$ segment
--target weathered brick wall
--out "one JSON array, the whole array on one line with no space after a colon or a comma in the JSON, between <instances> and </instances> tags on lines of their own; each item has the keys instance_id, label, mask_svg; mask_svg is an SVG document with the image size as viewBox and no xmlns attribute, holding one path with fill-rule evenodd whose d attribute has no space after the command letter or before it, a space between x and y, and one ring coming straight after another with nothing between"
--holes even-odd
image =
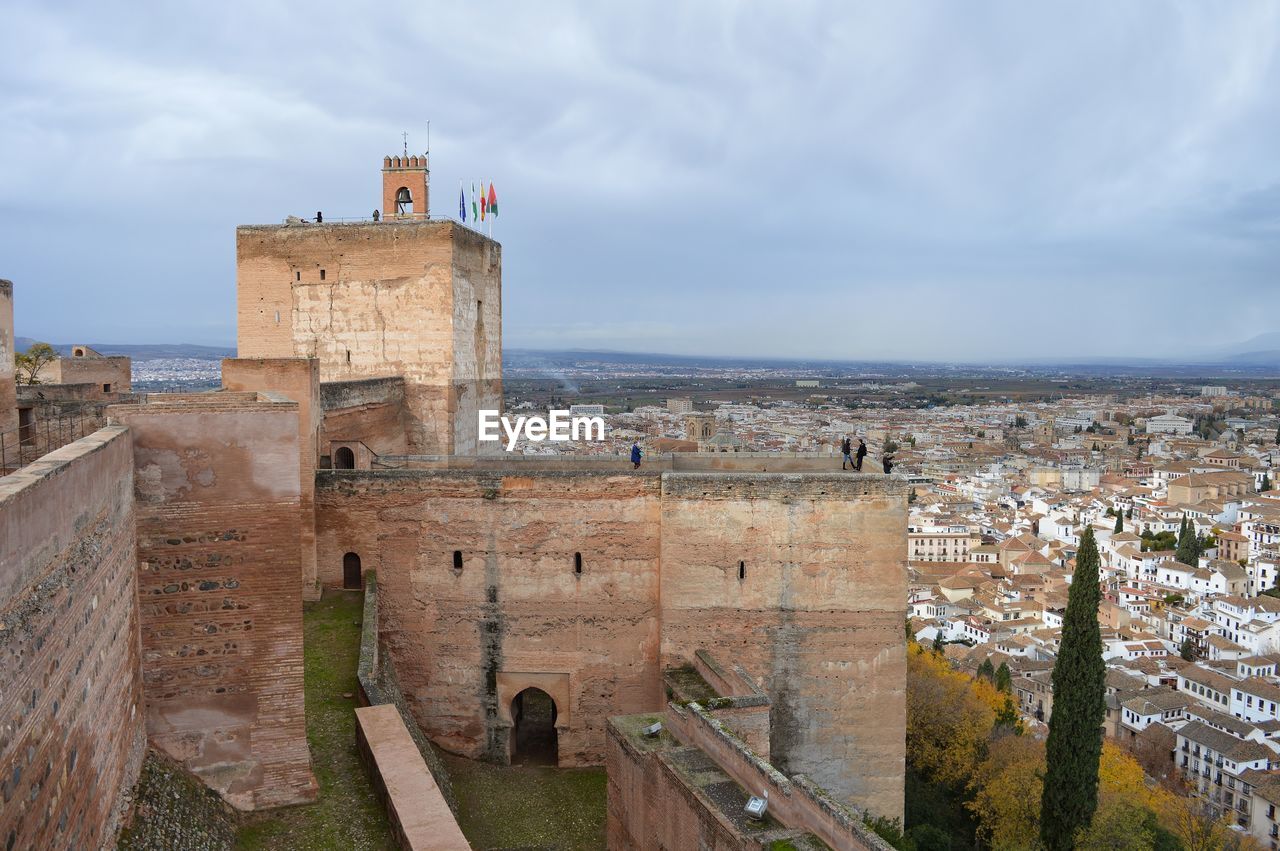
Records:
<instances>
[{"instance_id":1,"label":"weathered brick wall","mask_svg":"<svg viewBox=\"0 0 1280 851\"><path fill-rule=\"evenodd\" d=\"M770 760L787 774L804 773L844 801L892 818L902 816L905 755L905 716L906 486L883 476L666 473L662 480L662 650L664 660L690 657L702 647L719 659L733 659L760 677L772 701Z\"/></svg>"},{"instance_id":2,"label":"weathered brick wall","mask_svg":"<svg viewBox=\"0 0 1280 851\"><path fill-rule=\"evenodd\" d=\"M454 420L459 403L476 397L475 382L500 387L500 336L500 248L489 240L450 222L409 221L356 224L242 227L237 229L238 353L241 357L314 357L320 361L320 378L326 382L398 375L404 377L410 422L408 441L413 452L448 453L455 451L454 430L469 427L465 419ZM477 326L468 320L478 301L485 303L484 368L473 367Z\"/></svg>"},{"instance_id":3,"label":"weathered brick wall","mask_svg":"<svg viewBox=\"0 0 1280 851\"><path fill-rule=\"evenodd\" d=\"M267 359L231 358L222 360L222 387L229 391L269 391L278 393L298 404L298 444L300 455L300 515L301 519L300 550L303 595L308 599L319 599L319 589L316 574L314 492L314 475L321 449L321 422L322 418L318 364L314 359Z\"/></svg>"},{"instance_id":4,"label":"weathered brick wall","mask_svg":"<svg viewBox=\"0 0 1280 851\"><path fill-rule=\"evenodd\" d=\"M225 393L187 396L152 396L146 405L113 407L108 414L131 429L136 467L135 490L138 517L139 595L147 728L152 744L180 761L237 808L252 809L307 801L315 796L304 726L301 593L298 410L296 403L255 401L255 394Z\"/></svg>"},{"instance_id":5,"label":"weathered brick wall","mask_svg":"<svg viewBox=\"0 0 1280 851\"><path fill-rule=\"evenodd\" d=\"M106 356L102 357L62 357L48 365L41 374L41 381L51 384L76 384L91 385L94 391L89 398L103 399L114 393L126 393L131 391L131 358L123 356Z\"/></svg>"},{"instance_id":6,"label":"weathered brick wall","mask_svg":"<svg viewBox=\"0 0 1280 851\"><path fill-rule=\"evenodd\" d=\"M124 428L109 427L56 451L0 482L0 847L10 849L113 847L124 794L137 779L145 744L141 693L136 593L132 447Z\"/></svg>"},{"instance_id":7,"label":"weathered brick wall","mask_svg":"<svg viewBox=\"0 0 1280 851\"><path fill-rule=\"evenodd\" d=\"M331 441L360 441L377 455L402 455L408 451L407 435L409 430L409 419L406 407L404 380L396 378L323 383L320 387L323 405L322 454L327 454Z\"/></svg>"},{"instance_id":8,"label":"weathered brick wall","mask_svg":"<svg viewBox=\"0 0 1280 851\"><path fill-rule=\"evenodd\" d=\"M632 719L614 719L608 727L606 751L607 799L607 847L612 851L648 851L657 847L674 851L740 851L761 846L748 840L725 817L690 787L670 761L670 744L655 746L648 740L625 735L615 725Z\"/></svg>"},{"instance_id":9,"label":"weathered brick wall","mask_svg":"<svg viewBox=\"0 0 1280 851\"><path fill-rule=\"evenodd\" d=\"M606 716L660 707L659 668L688 662L701 647L760 676L773 703L770 754L786 772L808 774L840 798L885 816L901 816L905 747L905 484L881 476L692 473L634 474L529 471L506 475L496 471L322 471L317 484L318 549L322 584L340 584L343 553L353 552L379 571L384 593L383 638L420 722L439 744L464 754L502 756L509 708L495 702L503 673L568 674L569 709L560 708L562 764L600 762ZM574 552L583 554L584 573L573 574ZM463 570L451 567L455 549L463 554ZM651 642L660 627L661 656Z\"/></svg>"},{"instance_id":10,"label":"weathered brick wall","mask_svg":"<svg viewBox=\"0 0 1280 851\"><path fill-rule=\"evenodd\" d=\"M317 485L318 543L322 584L339 585L343 554L357 552L363 566L377 568L380 585L380 624L384 645L419 724L444 748L471 756L506 758L511 707L498 699L500 676L504 694L520 687L519 674L568 674L568 705L557 704L561 765L599 764L603 759L605 718L660 705L662 694L657 659L658 481L656 477L576 474L509 476L427 471L320 472ZM583 572L575 573L574 552L583 554ZM463 569L453 569L454 550L462 553Z\"/></svg>"},{"instance_id":11,"label":"weathered brick wall","mask_svg":"<svg viewBox=\"0 0 1280 851\"><path fill-rule=\"evenodd\" d=\"M456 230L453 260L453 359L455 410L453 429L453 454L474 455L479 449L477 423L479 409L502 410L502 390L501 307L501 246L468 229L461 228ZM497 451L496 446L486 446L486 450Z\"/></svg>"},{"instance_id":12,"label":"weathered brick wall","mask_svg":"<svg viewBox=\"0 0 1280 851\"><path fill-rule=\"evenodd\" d=\"M13 298L13 283L0 278L0 434L17 428L15 372L14 358L15 349Z\"/></svg>"}]
</instances>

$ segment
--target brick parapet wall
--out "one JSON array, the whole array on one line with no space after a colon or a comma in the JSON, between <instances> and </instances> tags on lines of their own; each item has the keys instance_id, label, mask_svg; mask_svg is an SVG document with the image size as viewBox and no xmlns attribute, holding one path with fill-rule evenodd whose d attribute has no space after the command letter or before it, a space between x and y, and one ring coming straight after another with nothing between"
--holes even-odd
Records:
<instances>
[{"instance_id":1,"label":"brick parapet wall","mask_svg":"<svg viewBox=\"0 0 1280 851\"><path fill-rule=\"evenodd\" d=\"M695 702L684 707L669 703L664 716L664 725L680 742L703 751L724 771L752 795L761 796L767 792L769 813L789 827L810 831L836 851L891 851L892 847L863 824L861 814L834 800L830 795L802 777L790 780L728 731L723 723Z\"/></svg>"},{"instance_id":2,"label":"brick parapet wall","mask_svg":"<svg viewBox=\"0 0 1280 851\"><path fill-rule=\"evenodd\" d=\"M404 404L405 384L404 378L400 376L322 382L320 386L322 407L325 412L341 409L376 404Z\"/></svg>"},{"instance_id":3,"label":"brick parapet wall","mask_svg":"<svg viewBox=\"0 0 1280 851\"><path fill-rule=\"evenodd\" d=\"M357 673L362 706L391 704L396 707L408 732L432 774L435 782L453 812L457 812L457 802L448 773L438 755L410 711L398 683L393 665L383 662L380 646L378 623L378 594L376 572L371 570L364 573L365 582L360 653Z\"/></svg>"},{"instance_id":4,"label":"brick parapet wall","mask_svg":"<svg viewBox=\"0 0 1280 851\"><path fill-rule=\"evenodd\" d=\"M109 416L130 426L135 457L140 611L148 736L154 745L179 761L237 808L254 809L313 800L316 792L304 726L303 688L298 407L289 401L274 402L258 393L219 393L110 408Z\"/></svg>"},{"instance_id":5,"label":"brick parapet wall","mask_svg":"<svg viewBox=\"0 0 1280 851\"><path fill-rule=\"evenodd\" d=\"M356 708L357 749L388 814L398 845L406 851L469 851L470 846L457 823L455 815L438 786L394 706L384 704Z\"/></svg>"},{"instance_id":6,"label":"brick parapet wall","mask_svg":"<svg viewBox=\"0 0 1280 851\"><path fill-rule=\"evenodd\" d=\"M113 848L129 788L137 780L145 748L136 599L132 446L125 428L107 427L55 451L0 481L0 801L0 848Z\"/></svg>"}]
</instances>

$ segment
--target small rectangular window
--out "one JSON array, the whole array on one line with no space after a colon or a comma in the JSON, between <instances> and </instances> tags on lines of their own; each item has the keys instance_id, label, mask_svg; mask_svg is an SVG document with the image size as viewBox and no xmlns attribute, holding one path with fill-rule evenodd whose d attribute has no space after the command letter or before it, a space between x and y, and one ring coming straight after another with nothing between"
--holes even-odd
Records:
<instances>
[{"instance_id":1,"label":"small rectangular window","mask_svg":"<svg viewBox=\"0 0 1280 851\"><path fill-rule=\"evenodd\" d=\"M295 279L296 281L300 281L300 271L295 271Z\"/></svg>"},{"instance_id":2,"label":"small rectangular window","mask_svg":"<svg viewBox=\"0 0 1280 851\"><path fill-rule=\"evenodd\" d=\"M453 553L453 569L456 571L461 571L463 567L463 558L461 550L455 550Z\"/></svg>"},{"instance_id":3,"label":"small rectangular window","mask_svg":"<svg viewBox=\"0 0 1280 851\"><path fill-rule=\"evenodd\" d=\"M574 557L574 571L577 576L583 573L583 567L582 556L580 552L575 552Z\"/></svg>"},{"instance_id":4,"label":"small rectangular window","mask_svg":"<svg viewBox=\"0 0 1280 851\"><path fill-rule=\"evenodd\" d=\"M738 577L740 581L745 579L745 561L739 561L738 568Z\"/></svg>"},{"instance_id":5,"label":"small rectangular window","mask_svg":"<svg viewBox=\"0 0 1280 851\"><path fill-rule=\"evenodd\" d=\"M325 269L320 269L320 274L319 272L320 280L325 280L326 278L326 273Z\"/></svg>"},{"instance_id":6,"label":"small rectangular window","mask_svg":"<svg viewBox=\"0 0 1280 851\"><path fill-rule=\"evenodd\" d=\"M103 392L107 393L111 392L111 383L103 383Z\"/></svg>"}]
</instances>

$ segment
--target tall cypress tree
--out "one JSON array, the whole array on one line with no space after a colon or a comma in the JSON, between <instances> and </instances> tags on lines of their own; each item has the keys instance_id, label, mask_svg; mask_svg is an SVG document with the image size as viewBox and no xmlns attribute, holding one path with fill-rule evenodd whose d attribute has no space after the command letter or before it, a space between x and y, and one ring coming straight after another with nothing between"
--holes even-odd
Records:
<instances>
[{"instance_id":1,"label":"tall cypress tree","mask_svg":"<svg viewBox=\"0 0 1280 851\"><path fill-rule=\"evenodd\" d=\"M1115 525L1113 530L1113 534L1117 534L1124 531L1123 521L1124 515L1123 510L1116 515Z\"/></svg>"},{"instance_id":2,"label":"tall cypress tree","mask_svg":"<svg viewBox=\"0 0 1280 851\"><path fill-rule=\"evenodd\" d=\"M1078 553L1062 629L1062 637L1052 676L1054 701L1046 750L1047 767L1043 789L1041 820L1041 838L1048 851L1068 851L1073 848L1076 831L1089 825L1096 809L1105 704L1105 674L1098 616L1100 597L1098 551L1092 528L1086 527Z\"/></svg>"},{"instance_id":3,"label":"tall cypress tree","mask_svg":"<svg viewBox=\"0 0 1280 851\"><path fill-rule=\"evenodd\" d=\"M1198 565L1198 540L1192 523L1184 516L1180 528L1175 554L1175 559L1179 562L1192 566Z\"/></svg>"}]
</instances>

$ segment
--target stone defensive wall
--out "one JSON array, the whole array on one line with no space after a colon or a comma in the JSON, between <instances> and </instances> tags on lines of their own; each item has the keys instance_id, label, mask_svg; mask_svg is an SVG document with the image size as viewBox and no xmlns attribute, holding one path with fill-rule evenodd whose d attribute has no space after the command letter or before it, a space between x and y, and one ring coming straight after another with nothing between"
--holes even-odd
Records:
<instances>
[{"instance_id":1,"label":"stone defensive wall","mask_svg":"<svg viewBox=\"0 0 1280 851\"><path fill-rule=\"evenodd\" d=\"M320 396L323 412L323 435L321 445L321 455L330 455L330 443L344 441L361 441L376 455L398 455L407 452L406 436L409 424L405 395L405 384L403 378L393 377L321 383Z\"/></svg>"},{"instance_id":2,"label":"stone defensive wall","mask_svg":"<svg viewBox=\"0 0 1280 851\"><path fill-rule=\"evenodd\" d=\"M135 577L137 552L134 534L133 447L124 427L107 427L52 452L0 481L0 684L0 848L97 848L113 845L127 791L137 779L145 748Z\"/></svg>"},{"instance_id":3,"label":"stone defensive wall","mask_svg":"<svg viewBox=\"0 0 1280 851\"><path fill-rule=\"evenodd\" d=\"M611 719L609 731L609 847L626 851L657 847L676 849L773 847L774 842L790 840L789 847L799 847L797 831L814 836L835 851L890 851L891 846L863 824L861 814L838 802L803 775L789 779L748 747L717 711L708 711L695 702L684 706L668 704L663 715ZM768 819L756 824L743 817L742 807L748 794L768 798ZM655 738L639 735L636 726L653 720L660 717L664 732ZM722 776L729 780L702 785L705 779L718 780Z\"/></svg>"},{"instance_id":4,"label":"stone defensive wall","mask_svg":"<svg viewBox=\"0 0 1280 851\"><path fill-rule=\"evenodd\" d=\"M415 455L386 455L377 459L383 466L416 469L483 470L509 472L526 469L547 472L586 472L633 471L633 466L627 455L567 455L553 456L517 455L500 452L469 456ZM838 470L840 456L815 453L750 453L670 452L646 455L641 466L644 472L688 471L693 472L726 472L831 473ZM868 472L875 476L879 471L872 471L868 464Z\"/></svg>"},{"instance_id":5,"label":"stone defensive wall","mask_svg":"<svg viewBox=\"0 0 1280 851\"><path fill-rule=\"evenodd\" d=\"M46 366L40 375L41 381L50 384L91 384L95 393L87 398L104 398L113 393L125 393L131 391L131 358L124 356L98 356L94 357L61 357Z\"/></svg>"},{"instance_id":6,"label":"stone defensive wall","mask_svg":"<svg viewBox=\"0 0 1280 851\"><path fill-rule=\"evenodd\" d=\"M409 422L408 446L415 452L464 453L475 451L476 413L480 408L501 408L501 246L486 237L448 221L416 220L291 226L244 226L237 228L238 353L241 358L317 358L320 363L320 380L327 382L402 376Z\"/></svg>"},{"instance_id":7,"label":"stone defensive wall","mask_svg":"<svg viewBox=\"0 0 1280 851\"><path fill-rule=\"evenodd\" d=\"M138 596L147 731L152 744L180 762L237 808L254 809L313 800L316 792L305 734L303 700L301 531L298 404L274 393L218 393L150 395L146 404L114 406L107 411L111 421L127 426L132 437L137 524Z\"/></svg>"},{"instance_id":8,"label":"stone defensive wall","mask_svg":"<svg viewBox=\"0 0 1280 851\"><path fill-rule=\"evenodd\" d=\"M803 773L841 799L890 817L901 816L905 725L906 482L875 474L572 469L577 462L492 465L481 460L468 469L322 470L317 475L317 563L322 585L340 585L345 558L377 570L381 586L379 619L383 650L393 661L409 708L436 744L461 754L505 761L513 749L512 701L525 687L538 686L555 700L559 765L596 765L604 761L606 718L661 709L663 669L691 662L699 648L740 663L772 699L771 757L788 774Z\"/></svg>"},{"instance_id":9,"label":"stone defensive wall","mask_svg":"<svg viewBox=\"0 0 1280 851\"><path fill-rule=\"evenodd\" d=\"M314 491L314 474L322 440L322 411L317 401L320 394L318 362L306 359L227 358L222 360L222 385L224 392L241 394L239 398L251 398L244 395L260 391L275 394L298 404L299 494L300 532L299 539L303 595L305 599L319 599L319 588L316 577Z\"/></svg>"}]
</instances>

